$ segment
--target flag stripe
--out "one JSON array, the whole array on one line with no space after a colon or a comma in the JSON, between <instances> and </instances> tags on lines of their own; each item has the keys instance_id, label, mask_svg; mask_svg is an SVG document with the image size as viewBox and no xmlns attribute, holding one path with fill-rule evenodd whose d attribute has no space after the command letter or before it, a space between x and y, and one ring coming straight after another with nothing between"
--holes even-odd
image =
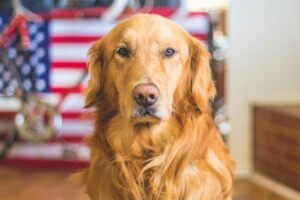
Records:
<instances>
[{"instance_id":1,"label":"flag stripe","mask_svg":"<svg viewBox=\"0 0 300 200\"><path fill-rule=\"evenodd\" d=\"M58 159L60 158L49 159L41 157L42 158L29 158L25 156L23 157L12 157L12 156L8 158L4 158L4 159L0 161L1 164L5 164L5 165L17 167L22 168L27 168L34 169L34 168L38 169L42 168L49 169L80 169L85 168L89 165L87 160L69 159Z\"/></svg>"},{"instance_id":2,"label":"flag stripe","mask_svg":"<svg viewBox=\"0 0 300 200\"><path fill-rule=\"evenodd\" d=\"M107 7L91 7L93 8L89 8L71 9L55 9L49 14L44 15L44 16L47 20L48 18L53 19L61 19L68 18L66 19L72 18L72 19L76 18L89 17L95 17L99 18L107 9Z\"/></svg>"},{"instance_id":3,"label":"flag stripe","mask_svg":"<svg viewBox=\"0 0 300 200\"><path fill-rule=\"evenodd\" d=\"M84 143L84 136L89 132L84 133L86 134L78 135L66 135L62 134L58 137L56 137L46 142L48 143L59 143L63 142L68 143ZM0 147L2 147L1 145L3 145L2 142L7 139L5 137L7 133L5 132L0 131L0 143ZM26 141L24 141L20 139L18 139L18 143L29 143Z\"/></svg>"},{"instance_id":4,"label":"flag stripe","mask_svg":"<svg viewBox=\"0 0 300 200\"><path fill-rule=\"evenodd\" d=\"M56 69L52 69L50 75L50 79L53 88L58 87L62 87L71 88L76 86L80 80L81 78L85 73L84 74L85 70L83 69L79 69L61 68L54 68Z\"/></svg>"},{"instance_id":5,"label":"flag stripe","mask_svg":"<svg viewBox=\"0 0 300 200\"><path fill-rule=\"evenodd\" d=\"M101 36L75 36L69 35L71 36L65 35L67 36L55 36L51 37L51 43L54 44L59 44L64 43L62 44L75 43L87 43L89 44L93 42L102 38ZM196 37L201 40L207 40L207 34L193 32L195 33L191 34L195 37Z\"/></svg>"},{"instance_id":6,"label":"flag stripe","mask_svg":"<svg viewBox=\"0 0 300 200\"><path fill-rule=\"evenodd\" d=\"M72 19L81 17L90 17L102 19L100 18L107 9L106 7L92 7L94 8L89 8L71 9L73 10L65 9L56 9L49 14L50 15L45 15L45 18L58 19ZM170 18L175 13L176 9L176 8L172 7L168 7L158 6L153 8L150 12L150 13L159 15ZM207 16L208 14L204 12L191 12L186 15L188 16ZM133 12L132 11L128 9L124 11L123 15L125 16Z\"/></svg>"},{"instance_id":7,"label":"flag stripe","mask_svg":"<svg viewBox=\"0 0 300 200\"><path fill-rule=\"evenodd\" d=\"M56 36L99 36L97 35L102 36L108 33L115 25L115 23L109 23L103 22L98 18L83 19L78 18L80 19L57 19L51 20L50 27L51 34L49 35Z\"/></svg>"},{"instance_id":8,"label":"flag stripe","mask_svg":"<svg viewBox=\"0 0 300 200\"><path fill-rule=\"evenodd\" d=\"M75 159L82 159L87 160L89 157L89 153L87 147L82 144L74 143L64 143L66 144L58 143L50 143L44 144L46 143L35 144L29 143L17 142L14 146L8 153L7 157L22 157L26 156L28 158L46 158L50 159L59 158L64 158L64 151L66 147L68 147L75 150L77 154Z\"/></svg>"},{"instance_id":9,"label":"flag stripe","mask_svg":"<svg viewBox=\"0 0 300 200\"><path fill-rule=\"evenodd\" d=\"M51 44L50 53L50 59L55 62L82 62L87 60L87 52L90 46L90 44L84 43L78 43L80 44L74 43L58 43L54 44Z\"/></svg>"},{"instance_id":10,"label":"flag stripe","mask_svg":"<svg viewBox=\"0 0 300 200\"><path fill-rule=\"evenodd\" d=\"M68 88L64 87L52 87L51 89L51 93L69 93L70 89L71 88L66 87ZM83 86L78 86L80 87L77 87L73 89L72 88L72 93L79 94L77 93L81 94L84 90Z\"/></svg>"},{"instance_id":11,"label":"flag stripe","mask_svg":"<svg viewBox=\"0 0 300 200\"><path fill-rule=\"evenodd\" d=\"M52 70L59 68L74 69L85 69L87 66L86 62L71 62L73 61L66 62L60 61L62 62L57 62L53 61L52 63L51 61L51 69L54 69Z\"/></svg>"},{"instance_id":12,"label":"flag stripe","mask_svg":"<svg viewBox=\"0 0 300 200\"><path fill-rule=\"evenodd\" d=\"M96 40L101 39L101 36L79 36L67 35L65 36L55 36L51 37L51 42L52 44L57 43L90 43Z\"/></svg>"},{"instance_id":13,"label":"flag stripe","mask_svg":"<svg viewBox=\"0 0 300 200\"><path fill-rule=\"evenodd\" d=\"M71 111L65 111L60 113L64 121L69 119L73 120L76 119L81 120L81 118L86 119L86 118L91 119L90 113L88 112L86 112L86 113L82 110L78 111L74 111L70 112ZM0 114L0 118L4 118L8 120L13 120L14 116L15 118L16 112L14 111L3 111L1 110ZM89 121L91 120L86 120Z\"/></svg>"}]
</instances>

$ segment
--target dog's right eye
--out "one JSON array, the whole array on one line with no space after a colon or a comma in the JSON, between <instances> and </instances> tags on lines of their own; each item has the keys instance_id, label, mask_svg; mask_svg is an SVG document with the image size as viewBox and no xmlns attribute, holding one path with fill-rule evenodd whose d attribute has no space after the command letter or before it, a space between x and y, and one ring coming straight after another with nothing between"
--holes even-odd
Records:
<instances>
[{"instance_id":1,"label":"dog's right eye","mask_svg":"<svg viewBox=\"0 0 300 200\"><path fill-rule=\"evenodd\" d=\"M165 48L164 55L166 57L171 57L177 52L172 48L167 48L166 50Z\"/></svg>"},{"instance_id":2,"label":"dog's right eye","mask_svg":"<svg viewBox=\"0 0 300 200\"><path fill-rule=\"evenodd\" d=\"M128 58L130 55L130 50L129 49L125 47L122 47L118 49L117 52L117 53L123 57L124 57Z\"/></svg>"}]
</instances>

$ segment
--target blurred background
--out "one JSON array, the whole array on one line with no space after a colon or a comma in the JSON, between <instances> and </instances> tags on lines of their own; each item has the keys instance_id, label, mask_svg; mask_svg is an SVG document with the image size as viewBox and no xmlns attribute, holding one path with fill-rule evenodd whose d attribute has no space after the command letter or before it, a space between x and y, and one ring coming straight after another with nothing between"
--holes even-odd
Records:
<instances>
[{"instance_id":1,"label":"blurred background","mask_svg":"<svg viewBox=\"0 0 300 200\"><path fill-rule=\"evenodd\" d=\"M88 166L89 152L82 140L92 129L91 110L84 110L82 92L88 79L86 68L86 52L92 42L104 36L121 20L135 13L155 13L174 20L182 26L192 35L203 41L212 55L211 66L218 93L217 97L213 104L215 122L224 140L228 145L237 165L233 200L300 200L300 24L300 1L296 0L170 0L0 0L0 198L5 200L62 199L82 200L87 199L78 186L66 180L71 173Z\"/></svg>"}]
</instances>

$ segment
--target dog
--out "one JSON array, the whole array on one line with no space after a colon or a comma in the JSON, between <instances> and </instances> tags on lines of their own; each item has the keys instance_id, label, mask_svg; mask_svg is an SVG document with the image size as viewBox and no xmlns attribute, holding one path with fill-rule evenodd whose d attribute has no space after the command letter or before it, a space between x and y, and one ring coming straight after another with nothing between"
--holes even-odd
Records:
<instances>
[{"instance_id":1,"label":"dog","mask_svg":"<svg viewBox=\"0 0 300 200\"><path fill-rule=\"evenodd\" d=\"M87 85L85 107L95 107L95 127L92 135L86 140L90 150L90 166L79 175L82 182L86 187L86 191L91 200L227 200L232 199L232 192L234 163L225 144L218 133L211 115L210 101L214 98L216 92L209 65L210 55L201 42L191 36L182 28L174 22L158 15L146 14L137 14L123 21L102 39L93 43L89 51L89 67L90 79Z\"/></svg>"}]
</instances>

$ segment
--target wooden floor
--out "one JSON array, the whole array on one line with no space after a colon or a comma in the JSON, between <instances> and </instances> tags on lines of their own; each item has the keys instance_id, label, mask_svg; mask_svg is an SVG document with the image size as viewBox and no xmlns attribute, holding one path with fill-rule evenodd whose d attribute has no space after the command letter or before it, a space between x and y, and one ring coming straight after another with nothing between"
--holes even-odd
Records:
<instances>
[{"instance_id":1,"label":"wooden floor","mask_svg":"<svg viewBox=\"0 0 300 200\"><path fill-rule=\"evenodd\" d=\"M237 180L235 183L234 191L233 196L233 200L290 200L286 198L284 198L273 192L254 183L247 180Z\"/></svg>"},{"instance_id":2,"label":"wooden floor","mask_svg":"<svg viewBox=\"0 0 300 200\"><path fill-rule=\"evenodd\" d=\"M51 171L39 170L17 169L0 166L0 199L3 200L88 200L87 196L82 192L82 188L72 183L67 180L71 172L72 171ZM234 200L287 200L269 191L246 180L238 180L235 185L234 194Z\"/></svg>"}]
</instances>

